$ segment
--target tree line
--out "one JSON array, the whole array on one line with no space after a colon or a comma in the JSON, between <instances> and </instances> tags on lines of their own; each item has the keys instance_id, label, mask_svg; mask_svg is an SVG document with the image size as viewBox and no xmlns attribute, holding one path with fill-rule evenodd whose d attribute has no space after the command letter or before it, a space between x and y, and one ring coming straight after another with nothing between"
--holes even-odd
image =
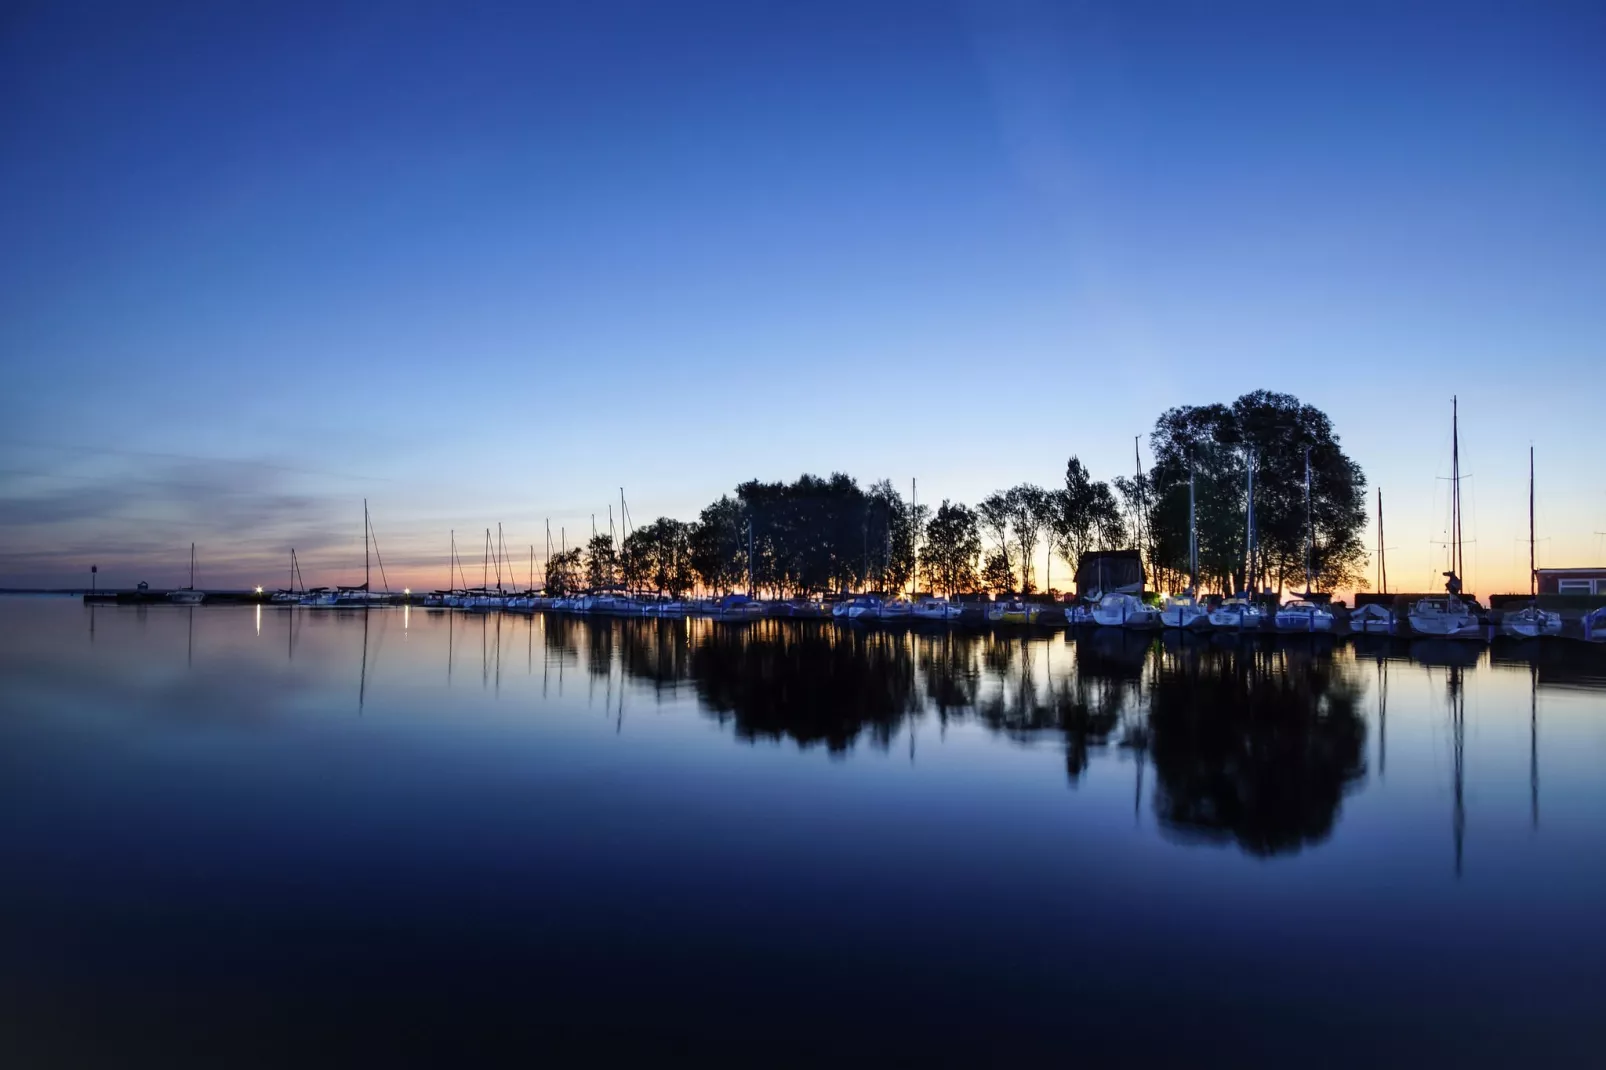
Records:
<instances>
[{"instance_id":1,"label":"tree line","mask_svg":"<svg viewBox=\"0 0 1606 1070\"><path fill-rule=\"evenodd\" d=\"M1154 461L1149 470L1098 481L1075 455L1068 458L1062 485L1048 488L1026 483L995 491L972 506L944 499L934 510L913 501L886 479L863 486L848 474L802 475L794 483L749 481L704 508L692 523L664 517L624 535L596 534L585 545L550 555L545 576L549 592L618 588L681 596L697 588L721 594L750 588L783 596L905 590L910 584L951 596L975 592L1030 593L1039 590L1038 562L1061 560L1073 571L1083 554L1093 550L1138 549L1152 585L1179 590L1189 585L1189 475L1194 487L1199 590L1302 587L1306 562L1305 455L1310 455L1313 590L1364 584L1365 479L1358 465L1344 454L1327 415L1289 395L1257 390L1231 403L1172 408L1160 416L1148 440ZM1248 475L1253 468L1257 548L1251 556L1247 536Z\"/></svg>"}]
</instances>

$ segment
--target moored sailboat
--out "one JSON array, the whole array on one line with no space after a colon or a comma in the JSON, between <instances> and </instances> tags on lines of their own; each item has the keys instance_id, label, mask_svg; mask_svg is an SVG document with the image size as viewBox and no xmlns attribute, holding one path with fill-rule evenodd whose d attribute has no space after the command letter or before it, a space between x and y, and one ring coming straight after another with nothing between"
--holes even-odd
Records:
<instances>
[{"instance_id":1,"label":"moored sailboat","mask_svg":"<svg viewBox=\"0 0 1606 1070\"><path fill-rule=\"evenodd\" d=\"M1156 629L1163 626L1158 609L1145 603L1135 594L1125 591L1117 591L1103 595L1091 611L1093 622L1100 626L1144 630Z\"/></svg>"},{"instance_id":2,"label":"moored sailboat","mask_svg":"<svg viewBox=\"0 0 1606 1070\"><path fill-rule=\"evenodd\" d=\"M1265 620L1265 612L1259 605L1246 599L1227 599L1210 611L1209 620L1213 628L1225 630L1260 630Z\"/></svg>"},{"instance_id":3,"label":"moored sailboat","mask_svg":"<svg viewBox=\"0 0 1606 1070\"><path fill-rule=\"evenodd\" d=\"M195 552L195 545L192 541L190 556L189 584L185 587L168 593L167 599L175 604L188 605L196 605L202 603L207 595L204 591L197 591L194 586Z\"/></svg>"},{"instance_id":4,"label":"moored sailboat","mask_svg":"<svg viewBox=\"0 0 1606 1070\"><path fill-rule=\"evenodd\" d=\"M1534 496L1534 467L1533 448L1530 446L1530 492L1529 503L1530 537L1530 604L1521 610L1506 614L1501 623L1502 632L1520 638L1534 638L1559 635L1562 629L1562 621L1559 613L1541 610L1537 605L1535 545Z\"/></svg>"},{"instance_id":5,"label":"moored sailboat","mask_svg":"<svg viewBox=\"0 0 1606 1070\"><path fill-rule=\"evenodd\" d=\"M1277 608L1274 620L1276 628L1281 631L1328 632L1332 630L1335 618L1331 611L1313 600L1310 594L1314 576L1314 526L1311 495L1310 447L1305 448L1305 502L1307 509L1307 536L1305 582L1305 591L1302 596Z\"/></svg>"},{"instance_id":6,"label":"moored sailboat","mask_svg":"<svg viewBox=\"0 0 1606 1070\"><path fill-rule=\"evenodd\" d=\"M961 608L958 604L950 602L945 598L929 597L921 599L913 606L913 617L925 621L956 621L961 615Z\"/></svg>"},{"instance_id":7,"label":"moored sailboat","mask_svg":"<svg viewBox=\"0 0 1606 1070\"><path fill-rule=\"evenodd\" d=\"M275 604L293 604L299 601L306 593L305 582L301 582L298 564L294 548L290 548L290 554L289 575L287 581L287 587L274 592L269 601Z\"/></svg>"},{"instance_id":8,"label":"moored sailboat","mask_svg":"<svg viewBox=\"0 0 1606 1070\"><path fill-rule=\"evenodd\" d=\"M1190 454L1189 469L1189 586L1184 594L1167 597L1160 614L1162 625L1172 628L1203 629L1210 626L1208 610L1196 600L1198 560L1198 550L1195 496L1195 478Z\"/></svg>"},{"instance_id":9,"label":"moored sailboat","mask_svg":"<svg viewBox=\"0 0 1606 1070\"><path fill-rule=\"evenodd\" d=\"M1458 412L1458 399L1452 398L1452 452L1450 548L1450 569L1446 571L1445 596L1425 598L1418 601L1408 615L1412 629L1418 634L1430 636L1468 638L1482 638L1473 608L1462 600L1463 547L1461 529Z\"/></svg>"}]
</instances>

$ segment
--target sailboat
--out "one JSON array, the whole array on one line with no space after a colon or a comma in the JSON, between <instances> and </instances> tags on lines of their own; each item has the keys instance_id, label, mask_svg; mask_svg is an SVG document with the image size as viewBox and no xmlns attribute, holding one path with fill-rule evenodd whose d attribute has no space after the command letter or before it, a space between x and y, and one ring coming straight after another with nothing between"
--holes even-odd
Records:
<instances>
[{"instance_id":1,"label":"sailboat","mask_svg":"<svg viewBox=\"0 0 1606 1070\"><path fill-rule=\"evenodd\" d=\"M1560 614L1539 609L1537 605L1535 547L1534 499L1534 453L1530 446L1530 605L1521 610L1506 614L1501 624L1502 631L1506 634L1522 638L1535 638L1560 634L1562 627Z\"/></svg>"},{"instance_id":2,"label":"sailboat","mask_svg":"<svg viewBox=\"0 0 1606 1070\"><path fill-rule=\"evenodd\" d=\"M914 604L913 615L917 619L929 621L953 621L959 619L962 613L961 605L940 597L925 597Z\"/></svg>"},{"instance_id":3,"label":"sailboat","mask_svg":"<svg viewBox=\"0 0 1606 1070\"><path fill-rule=\"evenodd\" d=\"M1393 632L1393 612L1387 607L1377 603L1369 603L1356 609L1349 617L1349 628L1352 633L1388 634ZM1386 596L1388 592L1384 536L1381 487L1377 491L1377 551L1379 586L1380 593Z\"/></svg>"},{"instance_id":4,"label":"sailboat","mask_svg":"<svg viewBox=\"0 0 1606 1070\"><path fill-rule=\"evenodd\" d=\"M1094 623L1101 626L1143 630L1149 630L1162 627L1160 612L1154 607L1144 603L1138 595L1129 589L1123 588L1103 595L1090 612Z\"/></svg>"},{"instance_id":5,"label":"sailboat","mask_svg":"<svg viewBox=\"0 0 1606 1070\"><path fill-rule=\"evenodd\" d=\"M1160 614L1163 626L1173 628L1205 629L1211 625L1208 609L1196 601L1198 553L1195 495L1195 478L1190 452L1189 465L1189 585L1185 594L1167 598Z\"/></svg>"},{"instance_id":6,"label":"sailboat","mask_svg":"<svg viewBox=\"0 0 1606 1070\"><path fill-rule=\"evenodd\" d=\"M1246 465L1246 547L1247 555L1244 592L1239 597L1227 599L1209 612L1209 623L1213 628L1227 630L1259 630L1265 621L1265 610L1251 597L1256 585L1256 541L1254 507L1254 479L1255 459L1252 451Z\"/></svg>"},{"instance_id":7,"label":"sailboat","mask_svg":"<svg viewBox=\"0 0 1606 1070\"><path fill-rule=\"evenodd\" d=\"M1461 527L1458 422L1458 400L1452 397L1452 475L1450 568L1446 573L1446 596L1420 599L1408 614L1413 631L1423 635L1445 637L1481 638L1473 608L1461 599L1463 563Z\"/></svg>"},{"instance_id":8,"label":"sailboat","mask_svg":"<svg viewBox=\"0 0 1606 1070\"><path fill-rule=\"evenodd\" d=\"M194 587L195 545L192 541L190 556L190 563L189 584L184 588L169 592L167 596L168 600L176 604L187 605L196 605L202 603L206 596L204 591L197 591Z\"/></svg>"},{"instance_id":9,"label":"sailboat","mask_svg":"<svg viewBox=\"0 0 1606 1070\"><path fill-rule=\"evenodd\" d=\"M277 590L270 598L270 602L277 604L293 604L299 601L305 594L305 585L300 579L299 568L294 548L291 548L288 581L288 588ZM299 584L300 590L296 590Z\"/></svg>"},{"instance_id":10,"label":"sailboat","mask_svg":"<svg viewBox=\"0 0 1606 1070\"><path fill-rule=\"evenodd\" d=\"M1281 631L1331 632L1334 622L1334 617L1331 611L1313 601L1310 596L1313 577L1313 561L1314 533L1311 491L1310 447L1305 448L1305 501L1307 508L1307 541L1305 590L1301 597L1279 607L1274 618L1276 628Z\"/></svg>"}]
</instances>

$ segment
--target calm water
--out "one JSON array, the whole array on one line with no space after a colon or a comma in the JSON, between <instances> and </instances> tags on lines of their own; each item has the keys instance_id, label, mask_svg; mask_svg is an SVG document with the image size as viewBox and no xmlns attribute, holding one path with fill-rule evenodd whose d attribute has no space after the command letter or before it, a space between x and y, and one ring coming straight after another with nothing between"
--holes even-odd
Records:
<instances>
[{"instance_id":1,"label":"calm water","mask_svg":"<svg viewBox=\"0 0 1606 1070\"><path fill-rule=\"evenodd\" d=\"M1117 633L1018 638L847 630L809 621L734 625L214 607L88 608L67 599L0 598L0 1065L386 1063L426 1056L464 1066L511 1051L745 1061L1054 1059L1230 1057L1261 1064L1410 1063L1457 1054L1463 1063L1593 1061L1606 1037L1606 649L1379 645L1360 649L1326 640L1153 642Z\"/></svg>"}]
</instances>

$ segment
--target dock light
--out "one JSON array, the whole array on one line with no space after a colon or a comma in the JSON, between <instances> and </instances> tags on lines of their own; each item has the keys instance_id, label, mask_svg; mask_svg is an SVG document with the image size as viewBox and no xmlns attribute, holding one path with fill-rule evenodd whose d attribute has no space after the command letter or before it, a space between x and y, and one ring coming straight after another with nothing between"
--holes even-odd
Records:
<instances>
[{"instance_id":1,"label":"dock light","mask_svg":"<svg viewBox=\"0 0 1606 1070\"><path fill-rule=\"evenodd\" d=\"M404 588L404 595L410 595L410 588Z\"/></svg>"},{"instance_id":2,"label":"dock light","mask_svg":"<svg viewBox=\"0 0 1606 1070\"><path fill-rule=\"evenodd\" d=\"M260 596L263 592L263 586L259 585L255 587L255 593Z\"/></svg>"}]
</instances>

